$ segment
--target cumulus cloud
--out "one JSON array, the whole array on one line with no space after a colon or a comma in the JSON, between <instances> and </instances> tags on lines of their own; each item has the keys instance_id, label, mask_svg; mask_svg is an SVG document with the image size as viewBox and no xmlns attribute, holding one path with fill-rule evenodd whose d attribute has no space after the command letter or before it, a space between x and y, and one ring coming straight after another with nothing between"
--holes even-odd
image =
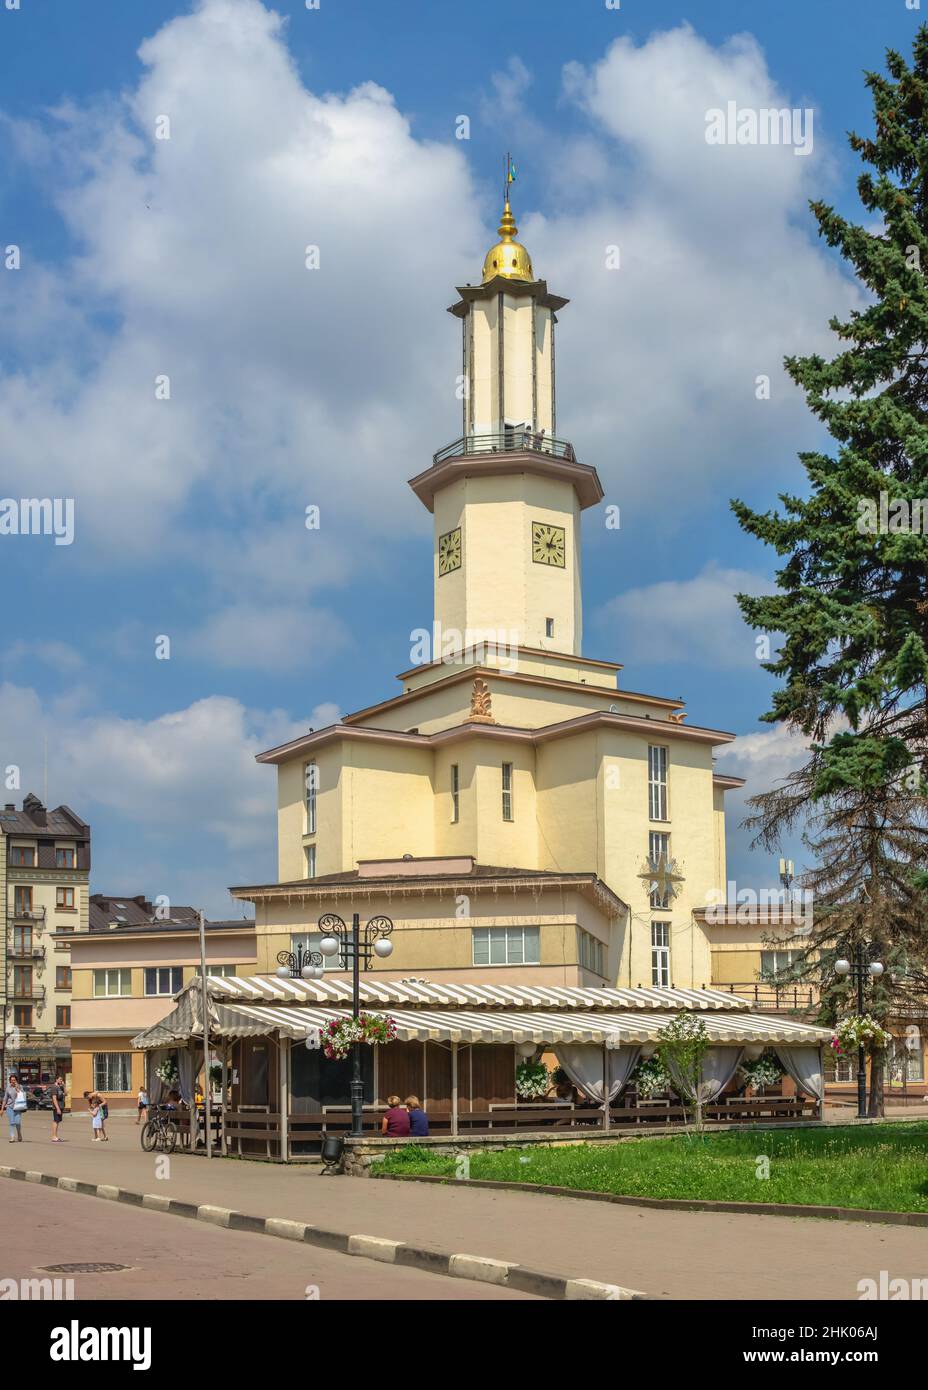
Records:
<instances>
[{"instance_id":1,"label":"cumulus cloud","mask_svg":"<svg viewBox=\"0 0 928 1390\"><path fill-rule=\"evenodd\" d=\"M593 613L592 625L608 633L627 659L649 664L686 664L727 668L747 668L756 664L756 634L745 625L734 595L739 592L754 594L773 592L774 584L764 576L739 569L722 569L711 561L700 574L689 580L668 580L624 591Z\"/></svg>"}]
</instances>

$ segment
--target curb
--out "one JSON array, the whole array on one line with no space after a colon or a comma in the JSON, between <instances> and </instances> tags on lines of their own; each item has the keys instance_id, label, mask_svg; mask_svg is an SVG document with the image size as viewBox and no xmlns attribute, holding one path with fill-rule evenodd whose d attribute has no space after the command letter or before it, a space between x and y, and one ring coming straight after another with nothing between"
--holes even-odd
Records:
<instances>
[{"instance_id":1,"label":"curb","mask_svg":"<svg viewBox=\"0 0 928 1390\"><path fill-rule=\"evenodd\" d=\"M717 1201L697 1199L666 1199L608 1193L562 1186L512 1182L499 1180L459 1179L444 1175L376 1173L377 1180L451 1184L466 1187L506 1191L529 1192L662 1210L704 1211L739 1214L753 1214L838 1220L920 1227L928 1227L928 1213L788 1204Z\"/></svg>"},{"instance_id":2,"label":"curb","mask_svg":"<svg viewBox=\"0 0 928 1390\"><path fill-rule=\"evenodd\" d=\"M366 1259L509 1288L549 1299L573 1301L640 1301L647 1297L644 1293L612 1284L538 1271L520 1264L466 1254L453 1254L370 1235L349 1234L283 1218L254 1216L210 1204L198 1205L158 1194L140 1193L107 1184L94 1184L67 1177L0 1166L0 1177L37 1184L113 1202L128 1204L225 1228L291 1240Z\"/></svg>"}]
</instances>

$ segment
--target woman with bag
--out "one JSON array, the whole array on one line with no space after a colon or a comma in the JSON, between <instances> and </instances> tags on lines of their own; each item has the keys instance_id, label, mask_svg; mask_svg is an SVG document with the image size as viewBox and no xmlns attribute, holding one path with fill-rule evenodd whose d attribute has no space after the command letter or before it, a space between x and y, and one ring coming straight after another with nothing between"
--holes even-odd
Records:
<instances>
[{"instance_id":1,"label":"woman with bag","mask_svg":"<svg viewBox=\"0 0 928 1390\"><path fill-rule=\"evenodd\" d=\"M9 1143L22 1142L22 1114L28 1109L28 1103L25 1091L21 1085L17 1074L11 1074L4 1093L3 1103L1 1109L6 1111L8 1120L10 1137Z\"/></svg>"}]
</instances>

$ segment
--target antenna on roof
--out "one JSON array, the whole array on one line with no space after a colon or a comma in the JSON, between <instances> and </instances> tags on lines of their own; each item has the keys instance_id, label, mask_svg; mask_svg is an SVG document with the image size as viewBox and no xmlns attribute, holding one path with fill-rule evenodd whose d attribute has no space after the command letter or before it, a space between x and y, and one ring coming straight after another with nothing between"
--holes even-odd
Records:
<instances>
[{"instance_id":1,"label":"antenna on roof","mask_svg":"<svg viewBox=\"0 0 928 1390\"><path fill-rule=\"evenodd\" d=\"M43 792L44 792L43 799L45 807L48 808L48 738L47 731L44 735L44 755Z\"/></svg>"}]
</instances>

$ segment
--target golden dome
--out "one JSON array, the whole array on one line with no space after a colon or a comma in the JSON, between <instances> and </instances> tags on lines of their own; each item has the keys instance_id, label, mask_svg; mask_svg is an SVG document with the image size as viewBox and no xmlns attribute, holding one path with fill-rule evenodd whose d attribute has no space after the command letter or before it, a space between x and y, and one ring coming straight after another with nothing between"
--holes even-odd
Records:
<instances>
[{"instance_id":1,"label":"golden dome","mask_svg":"<svg viewBox=\"0 0 928 1390\"><path fill-rule=\"evenodd\" d=\"M525 247L514 239L518 229L513 218L508 197L505 202L503 214L498 230L501 240L489 250L484 262L482 278L484 284L498 275L508 278L528 282L534 282L534 275L530 256Z\"/></svg>"}]
</instances>

